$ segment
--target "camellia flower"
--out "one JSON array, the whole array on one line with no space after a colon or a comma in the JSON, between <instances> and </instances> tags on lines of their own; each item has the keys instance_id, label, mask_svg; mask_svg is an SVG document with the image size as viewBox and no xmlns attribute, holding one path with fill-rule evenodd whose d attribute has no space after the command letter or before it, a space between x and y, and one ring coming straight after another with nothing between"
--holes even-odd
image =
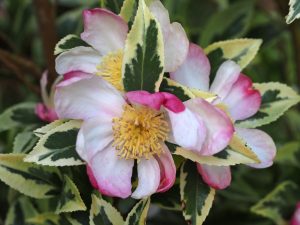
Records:
<instances>
[{"instance_id":1,"label":"camellia flower","mask_svg":"<svg viewBox=\"0 0 300 225\"><path fill-rule=\"evenodd\" d=\"M252 82L248 77L242 74L239 66L234 62L229 60L223 63L218 70L215 78L210 87L209 86L210 64L208 58L200 47L191 43L189 49L189 53L184 63L180 66L178 70L170 74L171 79L191 88L195 88L204 91L208 91L217 95L219 97L212 103L214 104L228 114L233 122L246 119L254 115L259 110L261 103L261 96L258 90L253 89ZM256 129L246 129L235 126L235 133L244 140L257 156L260 161L258 164L251 164L250 166L257 168L265 168L271 166L276 153L276 147L271 137L263 131ZM231 176L230 167L220 167L197 164L198 171L202 176L205 182L217 189L222 189L227 187L231 181Z\"/></svg>"},{"instance_id":2,"label":"camellia flower","mask_svg":"<svg viewBox=\"0 0 300 225\"><path fill-rule=\"evenodd\" d=\"M102 78L98 76L77 71L64 76L64 80L57 85L55 97L55 108L59 118L77 119L84 120L77 138L76 151L88 164L88 174L92 183L102 194L124 198L131 196L135 198L141 198L156 192L162 192L168 190L174 183L176 170L172 157L164 142L168 140L173 142L174 138L180 142L195 147L200 138L206 134L201 122L199 124L200 116L194 116L176 96L168 93L157 93L151 94L145 91L128 92L125 96ZM138 179L138 186L131 195L131 177L135 160L137 161Z\"/></svg>"},{"instance_id":3,"label":"camellia flower","mask_svg":"<svg viewBox=\"0 0 300 225\"><path fill-rule=\"evenodd\" d=\"M296 209L290 222L290 225L300 225L300 203L298 203L296 207Z\"/></svg>"},{"instance_id":4,"label":"camellia flower","mask_svg":"<svg viewBox=\"0 0 300 225\"><path fill-rule=\"evenodd\" d=\"M52 122L59 118L57 116L57 115L54 109L53 97L55 85L55 82L51 89L50 96L48 95L47 88L47 72L44 72L40 81L41 91L43 103L39 103L36 105L35 112L38 117L43 121L48 122Z\"/></svg>"},{"instance_id":5,"label":"camellia flower","mask_svg":"<svg viewBox=\"0 0 300 225\"><path fill-rule=\"evenodd\" d=\"M59 55L56 59L56 69L58 73L63 75L73 71L81 71L87 73L95 74L101 76L106 80L115 86L118 90L123 91L122 76L122 71L123 53L128 30L128 25L121 17L105 9L96 8L98 9L84 10L83 14L84 26L84 31L81 35L82 39L92 47L76 47ZM164 68L166 72L171 72L176 70L184 60L188 52L188 47L189 43L184 30L179 23L170 23L168 12L164 7L160 1L157 0L152 2L149 8L161 25L164 40L165 64Z\"/></svg>"}]
</instances>

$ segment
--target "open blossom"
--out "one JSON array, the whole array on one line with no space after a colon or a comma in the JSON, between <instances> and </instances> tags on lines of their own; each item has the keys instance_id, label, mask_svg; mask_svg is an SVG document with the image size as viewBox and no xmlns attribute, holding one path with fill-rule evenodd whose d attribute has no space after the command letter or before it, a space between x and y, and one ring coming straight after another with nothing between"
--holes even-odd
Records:
<instances>
[{"instance_id":1,"label":"open blossom","mask_svg":"<svg viewBox=\"0 0 300 225\"><path fill-rule=\"evenodd\" d=\"M42 97L43 102L36 105L35 112L38 117L43 121L48 122L52 122L59 118L57 116L57 115L54 109L53 97L53 93L55 84L54 84L49 97L47 90L47 72L44 72L40 81L40 82Z\"/></svg>"},{"instance_id":2,"label":"open blossom","mask_svg":"<svg viewBox=\"0 0 300 225\"><path fill-rule=\"evenodd\" d=\"M81 35L82 40L88 43L91 47L76 47L59 55L56 59L56 69L58 73L63 75L73 71L80 71L101 76L120 90L123 90L122 78L122 66L125 43L128 31L128 25L121 17L105 9L96 8L91 10L84 10L83 14L84 26L84 31ZM166 72L171 72L176 70L184 60L188 52L188 47L189 43L184 30L180 24L175 22L171 24L168 13L160 1L156 0L151 3L149 8L160 24L163 33L165 58L165 65L164 67Z\"/></svg>"},{"instance_id":3,"label":"open blossom","mask_svg":"<svg viewBox=\"0 0 300 225\"><path fill-rule=\"evenodd\" d=\"M204 91L208 91L217 95L218 97L213 103L229 115L233 122L246 119L254 115L259 110L261 102L261 96L259 92L253 88L252 81L246 76L242 74L239 66L234 62L229 60L223 63L218 70L215 79L209 87L210 64L208 59L202 49L198 46L191 43L189 48L189 52L185 61L176 72L170 73L170 77L181 84L186 86ZM257 156L260 161L260 163L249 165L256 168L265 168L271 166L276 153L276 147L271 137L263 131L256 129L246 129L235 126L235 133L244 140ZM211 186L218 189L226 188L231 183L231 173L229 167L217 167L197 164L197 167L205 182L206 182Z\"/></svg>"},{"instance_id":4,"label":"open blossom","mask_svg":"<svg viewBox=\"0 0 300 225\"><path fill-rule=\"evenodd\" d=\"M124 198L131 196L135 198L141 198L156 192L162 192L168 190L174 183L176 170L172 157L164 142L169 141L174 142L174 136L181 137L176 139L183 141L188 145L196 145L200 136L205 135L202 125L200 116L195 117L176 96L168 93L157 93L151 94L145 91L128 92L124 97L117 89L100 77L78 71L66 76L64 81L57 85L55 97L55 108L59 118L82 119L83 123L78 135L76 149L79 155L87 162L89 177L94 187L98 188L100 192L106 195ZM138 186L131 194L131 181L133 166L137 160L138 180ZM82 77L75 81L75 77ZM73 79L71 85L69 79ZM191 134L192 138L187 134Z\"/></svg>"},{"instance_id":5,"label":"open blossom","mask_svg":"<svg viewBox=\"0 0 300 225\"><path fill-rule=\"evenodd\" d=\"M290 225L300 225L300 203L298 203L296 207L296 209L290 222Z\"/></svg>"}]
</instances>

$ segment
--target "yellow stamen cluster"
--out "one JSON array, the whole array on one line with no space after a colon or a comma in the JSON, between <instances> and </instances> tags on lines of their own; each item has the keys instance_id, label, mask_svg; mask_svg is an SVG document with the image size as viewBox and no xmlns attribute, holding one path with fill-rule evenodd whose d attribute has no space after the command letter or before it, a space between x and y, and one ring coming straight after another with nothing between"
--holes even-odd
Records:
<instances>
[{"instance_id":1,"label":"yellow stamen cluster","mask_svg":"<svg viewBox=\"0 0 300 225\"><path fill-rule=\"evenodd\" d=\"M125 105L123 113L121 117L113 119L113 127L114 139L113 146L119 151L118 154L121 157L127 159L138 159L143 157L149 159L153 155L162 153L163 149L161 143L165 141L167 137L169 130L168 124L163 113L143 106L135 106Z\"/></svg>"},{"instance_id":2,"label":"yellow stamen cluster","mask_svg":"<svg viewBox=\"0 0 300 225\"><path fill-rule=\"evenodd\" d=\"M103 77L104 79L110 83L117 89L121 91L123 91L122 77L122 68L123 56L123 52L124 51L120 50L119 51L111 53L107 55L102 58L102 61L97 67L98 72L96 74Z\"/></svg>"}]
</instances>

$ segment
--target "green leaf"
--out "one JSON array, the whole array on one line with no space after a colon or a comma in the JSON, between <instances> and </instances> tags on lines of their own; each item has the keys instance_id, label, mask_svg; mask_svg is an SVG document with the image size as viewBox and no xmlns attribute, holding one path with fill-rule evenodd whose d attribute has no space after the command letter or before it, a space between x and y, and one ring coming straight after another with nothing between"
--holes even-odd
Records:
<instances>
[{"instance_id":1,"label":"green leaf","mask_svg":"<svg viewBox=\"0 0 300 225\"><path fill-rule=\"evenodd\" d=\"M90 212L90 225L111 225L120 224L120 225L124 224L124 221L121 215L116 208L115 208L108 202L101 198L101 199L96 196L97 195L92 195L92 204Z\"/></svg>"},{"instance_id":2,"label":"green leaf","mask_svg":"<svg viewBox=\"0 0 300 225\"><path fill-rule=\"evenodd\" d=\"M181 206L180 193L180 189L178 184L174 184L172 188L166 192L162 193L157 193L151 196L151 204L155 204L164 209L168 210L181 211Z\"/></svg>"},{"instance_id":3,"label":"green leaf","mask_svg":"<svg viewBox=\"0 0 300 225\"><path fill-rule=\"evenodd\" d=\"M210 45L205 49L205 53L206 53L210 61L212 74L215 74L218 69L223 62L227 60L232 60L241 66L242 69L246 67L254 58L258 51L263 40L257 39L234 39L232 40L222 41L214 43Z\"/></svg>"},{"instance_id":4,"label":"green leaf","mask_svg":"<svg viewBox=\"0 0 300 225\"><path fill-rule=\"evenodd\" d=\"M182 205L183 213L184 217L188 224L195 225L202 225L206 218L212 205L214 198L215 190L204 183L196 168L196 164L192 162L186 161L181 168L180 175L180 193Z\"/></svg>"},{"instance_id":5,"label":"green leaf","mask_svg":"<svg viewBox=\"0 0 300 225\"><path fill-rule=\"evenodd\" d=\"M73 220L69 214L59 214L52 213L48 212L50 213L43 213L27 219L27 221L30 225L34 224L35 225L82 225L76 221Z\"/></svg>"},{"instance_id":6,"label":"green leaf","mask_svg":"<svg viewBox=\"0 0 300 225\"><path fill-rule=\"evenodd\" d=\"M222 11L213 14L208 21L205 26L201 31L200 46L206 46L210 43L221 40L225 40L229 39L242 37L248 29L252 15L254 3L253 5L253 1L249 0L247 1L240 1L234 4L230 4L228 8Z\"/></svg>"},{"instance_id":7,"label":"green leaf","mask_svg":"<svg viewBox=\"0 0 300 225\"><path fill-rule=\"evenodd\" d=\"M85 164L80 158L76 151L76 141L78 132L81 125L81 121L71 120L56 127L52 129L47 133L41 137L39 141L32 151L25 159L26 162L34 162L38 164L52 166L72 166Z\"/></svg>"},{"instance_id":8,"label":"green leaf","mask_svg":"<svg viewBox=\"0 0 300 225\"><path fill-rule=\"evenodd\" d=\"M57 120L44 126L35 130L34 129L34 133L36 136L41 138L44 135L49 132L53 129L61 125L66 122L68 121L65 120Z\"/></svg>"},{"instance_id":9,"label":"green leaf","mask_svg":"<svg viewBox=\"0 0 300 225\"><path fill-rule=\"evenodd\" d=\"M130 26L131 27L133 23L136 13L138 6L138 0L125 0L123 3L120 13L120 15Z\"/></svg>"},{"instance_id":10,"label":"green leaf","mask_svg":"<svg viewBox=\"0 0 300 225\"><path fill-rule=\"evenodd\" d=\"M63 38L57 43L55 47L54 54L57 55L64 52L76 47L81 46L89 46L88 44L81 39L76 35L70 34Z\"/></svg>"},{"instance_id":11,"label":"green leaf","mask_svg":"<svg viewBox=\"0 0 300 225\"><path fill-rule=\"evenodd\" d=\"M0 116L0 132L8 130L17 127L23 126L27 126L40 123L40 121L38 118L35 113L35 109L36 103L31 103L25 102L27 103L21 103L13 106L5 110Z\"/></svg>"},{"instance_id":12,"label":"green leaf","mask_svg":"<svg viewBox=\"0 0 300 225\"><path fill-rule=\"evenodd\" d=\"M293 212L295 206L299 198L299 191L298 186L294 183L289 181L285 181L277 186L274 190L262 199L255 205L251 209L252 212L258 215L268 218L274 222L278 225L283 225L287 224L286 219L291 219L286 217L290 215L290 212Z\"/></svg>"},{"instance_id":13,"label":"green leaf","mask_svg":"<svg viewBox=\"0 0 300 225\"><path fill-rule=\"evenodd\" d=\"M161 29L159 24L147 7L144 0L140 0L136 16L132 28L127 37L124 53L122 77L123 77L123 83L125 91L146 90L144 91L154 92L158 91L163 77L164 55L164 50L163 39Z\"/></svg>"},{"instance_id":14,"label":"green leaf","mask_svg":"<svg viewBox=\"0 0 300 225\"><path fill-rule=\"evenodd\" d=\"M63 189L60 196L56 210L57 214L65 212L84 211L86 210L86 207L75 184L74 183L69 177L65 175L64 178Z\"/></svg>"},{"instance_id":15,"label":"green leaf","mask_svg":"<svg viewBox=\"0 0 300 225\"><path fill-rule=\"evenodd\" d=\"M258 90L259 90L262 96L262 102L260 110L251 118L237 123L238 127L250 128L254 128L268 124L276 120L281 116L291 107L300 102L300 96L291 88L284 84L271 82L269 83L263 83L259 84L257 83L253 86Z\"/></svg>"},{"instance_id":16,"label":"green leaf","mask_svg":"<svg viewBox=\"0 0 300 225\"><path fill-rule=\"evenodd\" d=\"M300 167L299 160L300 162L300 144L298 141L294 141L286 144L280 148L278 149L277 154L275 160L275 162L285 165L290 166Z\"/></svg>"},{"instance_id":17,"label":"green leaf","mask_svg":"<svg viewBox=\"0 0 300 225\"><path fill-rule=\"evenodd\" d=\"M148 198L139 201L130 212L127 217L124 225L145 225L146 223L146 219L148 212L150 204L150 198Z\"/></svg>"},{"instance_id":18,"label":"green leaf","mask_svg":"<svg viewBox=\"0 0 300 225\"><path fill-rule=\"evenodd\" d=\"M41 166L32 163L28 163L23 161L25 155L21 154L0 154L0 180L1 180L12 188L13 188L24 194L34 198L49 198L54 196L58 194L61 186L61 176L57 168Z\"/></svg>"},{"instance_id":19,"label":"green leaf","mask_svg":"<svg viewBox=\"0 0 300 225\"><path fill-rule=\"evenodd\" d=\"M6 215L5 225L28 225L27 221L26 223L27 218L33 217L34 216L38 213L29 198L22 196L10 206L7 216Z\"/></svg>"},{"instance_id":20,"label":"green leaf","mask_svg":"<svg viewBox=\"0 0 300 225\"><path fill-rule=\"evenodd\" d=\"M36 144L38 140L38 139L34 134L32 131L25 131L20 133L15 137L13 145L13 153L27 153L33 149L33 148Z\"/></svg>"},{"instance_id":21,"label":"green leaf","mask_svg":"<svg viewBox=\"0 0 300 225\"><path fill-rule=\"evenodd\" d=\"M169 143L166 143L169 149L170 149L173 154L182 156L183 157L197 163L215 166L230 166L240 164L248 164L255 163L255 160L252 159L242 154L237 152L230 149L226 149L217 154L216 154L212 156L201 156L194 152L177 146L175 146Z\"/></svg>"},{"instance_id":22,"label":"green leaf","mask_svg":"<svg viewBox=\"0 0 300 225\"><path fill-rule=\"evenodd\" d=\"M295 19L299 19L300 17L300 0L290 0L289 3L290 8L289 9L289 13L286 18L286 22L289 24L293 22Z\"/></svg>"}]
</instances>

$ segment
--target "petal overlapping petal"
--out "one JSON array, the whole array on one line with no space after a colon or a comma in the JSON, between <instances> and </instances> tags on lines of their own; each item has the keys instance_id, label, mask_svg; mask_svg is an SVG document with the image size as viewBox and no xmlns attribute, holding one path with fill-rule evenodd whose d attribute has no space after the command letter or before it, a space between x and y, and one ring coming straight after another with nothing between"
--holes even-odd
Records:
<instances>
[{"instance_id":1,"label":"petal overlapping petal","mask_svg":"<svg viewBox=\"0 0 300 225\"><path fill-rule=\"evenodd\" d=\"M211 69L209 61L203 50L198 46L196 44L190 43L189 50L189 52L185 60L181 66L174 72L170 74L171 79L175 80L176 81L181 84L191 88L195 88L204 91L208 91L209 89L209 81L210 69Z\"/></svg>"}]
</instances>

